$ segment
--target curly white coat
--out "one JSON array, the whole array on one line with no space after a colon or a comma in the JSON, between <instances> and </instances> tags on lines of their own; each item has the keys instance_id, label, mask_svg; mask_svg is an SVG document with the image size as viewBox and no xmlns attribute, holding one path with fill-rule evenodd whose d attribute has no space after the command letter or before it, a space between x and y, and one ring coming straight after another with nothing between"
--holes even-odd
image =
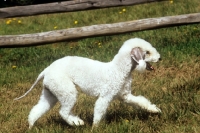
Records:
<instances>
[{"instance_id":1,"label":"curly white coat","mask_svg":"<svg viewBox=\"0 0 200 133\"><path fill-rule=\"evenodd\" d=\"M134 106L138 106L150 112L154 112L155 113L160 112L160 109L158 108L143 96L135 96L131 94L131 84L132 80L131 75L132 70L144 71L147 66L146 62L156 62L160 59L160 54L156 50L151 44L142 39L136 38L125 41L123 45L112 61L107 63L102 62L86 58L73 56L68 56L57 60L41 72L37 79L28 92L22 96L15 99L17 100L23 97L31 91L40 79L44 78L43 83L43 89L42 94L38 103L32 109L30 113L28 118L29 124L29 129L33 126L36 120L49 110L59 101L61 105L61 108L59 112L63 119L70 125L84 125L84 122L79 117L72 114L71 110L75 103L77 98L77 91L75 85L79 86L83 92L92 96L99 97L98 98L95 104L94 111L93 126L98 125L110 103L114 98L118 98L126 103Z\"/></svg>"}]
</instances>

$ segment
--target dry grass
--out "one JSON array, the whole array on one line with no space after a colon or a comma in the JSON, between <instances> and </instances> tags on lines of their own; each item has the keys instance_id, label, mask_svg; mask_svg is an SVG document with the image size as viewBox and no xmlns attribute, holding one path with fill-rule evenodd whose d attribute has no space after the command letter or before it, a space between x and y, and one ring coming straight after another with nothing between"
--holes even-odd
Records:
<instances>
[{"instance_id":1,"label":"dry grass","mask_svg":"<svg viewBox=\"0 0 200 133\"><path fill-rule=\"evenodd\" d=\"M193 107L200 105L200 94L199 85L200 87L199 79L200 71L198 71L200 67L200 63L192 62L188 63L184 62L180 67L171 67L159 66L155 72L147 72L143 74L133 73L133 93L136 95L144 95L159 106L162 110L161 116L154 116L150 115L144 111L140 112L118 101L114 101L110 106L106 117L100 126L100 128L93 132L116 132L121 124L126 127L135 124L140 126L133 131L144 132L170 132L174 131L181 132L185 132L185 129L179 129L182 128L189 128L188 131L200 131L198 123L200 122L199 107ZM41 90L41 85L39 85L25 98L19 101L13 101L12 99L20 95L32 85L29 83L18 83L11 91L6 88L1 88L0 98L3 109L1 109L1 130L5 132L26 132L28 127L27 116L31 108L38 101ZM79 128L68 126L61 118L58 113L59 107L58 103L51 111L36 122L36 126L29 132L87 132L90 130L92 122L93 110L95 98L89 97L84 94L80 93L79 98L73 110L77 114L83 119L87 125ZM154 128L152 129L146 129L145 127ZM193 88L189 88L190 84ZM155 123L155 125L150 125ZM183 123L183 126L180 124Z\"/></svg>"},{"instance_id":2,"label":"dry grass","mask_svg":"<svg viewBox=\"0 0 200 133\"><path fill-rule=\"evenodd\" d=\"M161 108L162 113L158 115L150 114L143 110L136 109L124 104L119 101L113 101L108 109L106 117L101 123L99 127L92 132L97 133L97 132L110 133L128 133L132 132L137 133L155 132L164 133L196 133L200 132L199 122L200 123L200 66L200 24L154 30L111 36L99 37L84 39L76 41L57 43L50 45L27 48L5 49L0 49L0 132L5 133L20 133L25 132L36 133L59 133L67 132L86 133L90 132L93 116L94 103L96 98L86 96L85 94L80 93L78 101L73 109L74 113L78 115L87 123L81 127L72 127L62 120L58 112L60 104L58 104L49 112L37 121L33 129L28 130L27 117L31 109L38 101L41 91L41 83L26 97L19 101L13 101L14 98L24 93L32 84L39 73L53 61L67 55L75 55L82 56L102 61L110 61L117 52L124 41L130 38L135 37L143 38L153 44L161 54L163 60L158 63L153 63L156 69L156 72L146 72L143 74L133 73L133 82L132 89L134 95L142 95L146 97ZM200 11L200 0L185 0L184 2L174 1L172 5L168 2L146 4L135 6L121 7L82 12L47 15L43 15L32 17L17 18L7 25L5 20L0 20L0 34L15 34L39 32L53 30L56 25L58 29L102 23L111 23L150 17L155 17L180 14L196 12ZM126 12L122 14L118 13L125 7ZM74 24L74 20L78 20L78 24ZM18 25L17 20L23 22Z\"/></svg>"}]
</instances>

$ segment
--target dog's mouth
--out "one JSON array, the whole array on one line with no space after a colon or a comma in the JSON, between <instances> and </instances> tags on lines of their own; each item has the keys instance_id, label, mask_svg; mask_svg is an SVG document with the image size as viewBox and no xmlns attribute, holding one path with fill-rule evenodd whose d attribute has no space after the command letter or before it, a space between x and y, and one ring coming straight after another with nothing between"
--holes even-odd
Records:
<instances>
[{"instance_id":1,"label":"dog's mouth","mask_svg":"<svg viewBox=\"0 0 200 133\"><path fill-rule=\"evenodd\" d=\"M146 62L146 69L150 71L154 70L153 66L148 62Z\"/></svg>"}]
</instances>

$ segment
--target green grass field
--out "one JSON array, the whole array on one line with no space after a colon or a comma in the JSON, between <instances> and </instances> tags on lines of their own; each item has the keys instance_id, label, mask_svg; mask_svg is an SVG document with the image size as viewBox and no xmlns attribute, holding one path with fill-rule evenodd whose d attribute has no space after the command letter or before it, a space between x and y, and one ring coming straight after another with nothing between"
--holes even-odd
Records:
<instances>
[{"instance_id":1,"label":"green grass field","mask_svg":"<svg viewBox=\"0 0 200 133\"><path fill-rule=\"evenodd\" d=\"M58 111L60 105L58 104L49 112L37 121L32 129L28 131L28 125L27 118L30 110L38 101L42 89L41 82L36 87L28 96L18 101L12 100L21 95L27 91L33 83L40 72L55 60L68 55L72 55L81 56L106 62L111 60L118 51L125 40L135 37L139 37L149 41L160 53L163 60L158 63L152 63L156 70L155 72L145 72L143 75L133 71L133 81L132 90L134 95L142 95L146 97L161 108L162 113L156 115L147 113L143 110L137 110L118 101L113 101L108 109L107 114L98 127L92 131L95 133L192 133L200 133L200 24L195 24L183 26L173 27L109 36L97 37L52 44L34 47L20 48L0 48L0 132L5 133L77 133L87 133L91 131L94 105L96 98L91 97L79 92L79 99L73 109L74 113L80 116L84 121L86 125L79 127L72 127L65 123L59 115ZM95 10L65 13L43 15L27 17L0 19L0 35L24 34L41 32L60 29L85 26L89 25L111 23L148 18L183 14L200 12L200 0L171 1L145 4L133 6L110 8Z\"/></svg>"}]
</instances>

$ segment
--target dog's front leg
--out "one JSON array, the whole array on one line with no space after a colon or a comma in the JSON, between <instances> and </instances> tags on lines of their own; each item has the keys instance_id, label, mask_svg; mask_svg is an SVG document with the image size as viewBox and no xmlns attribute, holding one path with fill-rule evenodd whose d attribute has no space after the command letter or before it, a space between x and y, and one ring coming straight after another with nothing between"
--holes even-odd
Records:
<instances>
[{"instance_id":1,"label":"dog's front leg","mask_svg":"<svg viewBox=\"0 0 200 133\"><path fill-rule=\"evenodd\" d=\"M161 112L161 110L154 104L152 104L149 100L142 96L135 96L129 93L130 94L124 94L122 97L122 98L124 102L134 106L138 106L143 109L147 110L148 112L157 113Z\"/></svg>"},{"instance_id":2,"label":"dog's front leg","mask_svg":"<svg viewBox=\"0 0 200 133\"><path fill-rule=\"evenodd\" d=\"M151 103L149 100L142 96L135 96L131 94L131 87L132 79L129 77L126 81L123 87L123 88L120 93L120 99L121 99L126 103L133 106L139 107L143 109L145 109L149 112L156 113L161 112L161 111L156 105Z\"/></svg>"},{"instance_id":3,"label":"dog's front leg","mask_svg":"<svg viewBox=\"0 0 200 133\"><path fill-rule=\"evenodd\" d=\"M113 98L114 97L110 95L108 96L101 97L101 95L97 100L95 104L94 111L93 125L92 128L96 127L96 125L97 127L99 123L102 118L105 114L108 107Z\"/></svg>"}]
</instances>

